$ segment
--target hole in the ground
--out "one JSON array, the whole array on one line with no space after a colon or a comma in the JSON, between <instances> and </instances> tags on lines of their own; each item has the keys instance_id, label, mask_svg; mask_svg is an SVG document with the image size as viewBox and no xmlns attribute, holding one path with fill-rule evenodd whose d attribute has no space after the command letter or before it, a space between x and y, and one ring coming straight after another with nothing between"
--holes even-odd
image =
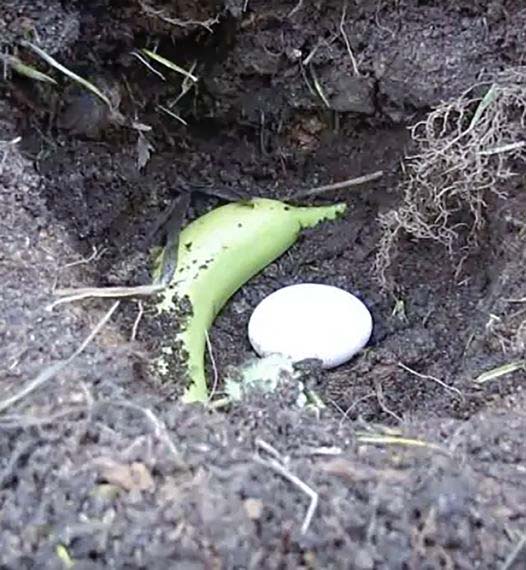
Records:
<instances>
[{"instance_id":1,"label":"hole in the ground","mask_svg":"<svg viewBox=\"0 0 526 570\"><path fill-rule=\"evenodd\" d=\"M387 127L380 107L398 105L398 116L412 117L433 102L408 97L397 102L393 97L395 69L385 68L375 116L364 117L358 113L341 114L337 131L320 102L336 89L328 75L306 75L297 62L286 58L287 40L280 37L274 14L271 27L262 22L262 29L283 43L283 57L276 58L252 41L249 20L242 26L230 15L208 33L199 26L176 40L163 33L155 41L158 52L187 68L195 59L201 79L198 89L183 97L177 110L188 124L184 126L159 110L159 105L167 105L181 90L183 78L161 67L169 80L163 83L136 60L119 67L122 45L117 37L107 36L102 50L109 58L104 71L112 75L124 95L121 112L153 127L151 156L143 171L137 170L137 131L111 128L96 139L69 136L52 126L49 146L42 137L38 165L47 182L43 192L48 206L78 240L81 251L105 247L106 253L94 266L101 284L147 280L147 251L140 251L149 228L182 184L206 183L251 195L286 196L289 190L378 170L386 174L377 184L334 193L330 198L348 200L350 213L342 220L310 232L283 257L238 292L219 317L211 333L211 343L219 371L252 355L245 334L250 311L262 297L278 287L302 281L324 282L345 288L365 299L374 316L375 330L368 350L343 367L323 374L317 383L328 401L345 417L397 422L408 414L468 416L486 404L471 380L494 362L491 345L496 342L509 346L514 340L501 331L489 339L486 334L492 318L488 308L480 308L502 286L494 267L497 252L503 272L513 262L496 243L507 240L507 228L500 227L501 235L484 234L480 248L463 260L461 254L450 259L440 243L402 239L394 263L393 277L399 286L395 294L380 291L372 265L381 235L377 216L400 202L401 160L409 142L405 124ZM219 203L217 199L195 194L190 211L194 216ZM152 44L152 32L141 29L125 43L138 47ZM469 212L450 213L459 218L455 226L469 225ZM320 46L319 72L330 52ZM45 114L37 129L43 134L50 118ZM147 340L148 329L145 323L137 338ZM77 47L78 65L83 66L81 47ZM326 43L334 51L336 43L327 35ZM349 53L340 49L342 66ZM92 22L99 21L96 8L92 10ZM472 354L475 344L481 352ZM493 324L498 329L499 314Z\"/></svg>"}]
</instances>

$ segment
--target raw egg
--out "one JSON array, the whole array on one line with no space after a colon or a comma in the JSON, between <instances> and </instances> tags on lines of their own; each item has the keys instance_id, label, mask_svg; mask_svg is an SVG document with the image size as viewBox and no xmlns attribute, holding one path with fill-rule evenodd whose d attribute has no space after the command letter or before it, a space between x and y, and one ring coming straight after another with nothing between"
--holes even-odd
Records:
<instances>
[{"instance_id":1,"label":"raw egg","mask_svg":"<svg viewBox=\"0 0 526 570\"><path fill-rule=\"evenodd\" d=\"M371 336L373 325L371 314L363 302L349 292L333 286L319 284L305 283L290 286L277 290L260 302L251 316L248 327L248 334L251 345L260 357L279 354L289 357L295 362L313 358L321 360L324 368L333 368L348 361L356 354L365 347Z\"/></svg>"}]
</instances>

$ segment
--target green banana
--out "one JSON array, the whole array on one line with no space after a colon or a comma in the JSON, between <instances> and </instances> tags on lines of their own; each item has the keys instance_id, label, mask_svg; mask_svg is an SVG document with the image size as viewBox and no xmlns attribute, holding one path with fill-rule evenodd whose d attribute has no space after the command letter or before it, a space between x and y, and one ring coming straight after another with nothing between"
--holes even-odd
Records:
<instances>
[{"instance_id":1,"label":"green banana","mask_svg":"<svg viewBox=\"0 0 526 570\"><path fill-rule=\"evenodd\" d=\"M217 315L228 300L243 284L286 251L297 239L302 229L313 227L324 220L333 220L347 209L345 204L314 207L295 207L276 200L256 198L249 200L228 204L215 209L192 222L181 232L178 245L176 270L170 283L161 293L157 307L159 314L176 313L183 321L174 339L170 339L170 346L164 348L158 367L160 374L171 375L169 361L181 351L185 354L186 389L182 400L188 402L205 402L208 397L204 360L207 333ZM189 314L181 316L181 303L186 300L191 304Z\"/></svg>"}]
</instances>

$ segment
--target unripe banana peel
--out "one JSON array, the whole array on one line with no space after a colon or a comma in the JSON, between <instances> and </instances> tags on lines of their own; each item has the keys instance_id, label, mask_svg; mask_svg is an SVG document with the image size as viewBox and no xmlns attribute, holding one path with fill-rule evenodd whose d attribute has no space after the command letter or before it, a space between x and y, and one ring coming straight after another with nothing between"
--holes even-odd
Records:
<instances>
[{"instance_id":1,"label":"unripe banana peel","mask_svg":"<svg viewBox=\"0 0 526 570\"><path fill-rule=\"evenodd\" d=\"M252 277L283 254L297 239L303 229L310 228L325 220L332 220L345 212L346 205L342 203L328 206L308 207L295 207L276 200L255 198L218 207L192 222L182 230L179 238L176 269L169 285L161 292L157 307L159 314L172 314L183 320L169 346L162 348L163 353L157 363L157 371L167 379L174 380L169 361L180 355L185 356L184 364L186 388L183 397L184 402L206 402L208 398L204 359L208 331L217 315L231 296ZM185 316L181 316L181 303L189 304L189 311Z\"/></svg>"}]
</instances>

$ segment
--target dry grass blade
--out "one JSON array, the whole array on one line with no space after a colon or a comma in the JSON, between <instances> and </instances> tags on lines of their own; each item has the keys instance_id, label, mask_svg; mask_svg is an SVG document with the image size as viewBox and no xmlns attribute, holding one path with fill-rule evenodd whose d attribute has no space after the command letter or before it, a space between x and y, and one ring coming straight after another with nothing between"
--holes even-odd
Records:
<instances>
[{"instance_id":1,"label":"dry grass blade","mask_svg":"<svg viewBox=\"0 0 526 570\"><path fill-rule=\"evenodd\" d=\"M522 536L518 542L510 553L501 567L500 570L511 570L518 558L521 553L521 551L526 550L526 533L522 535Z\"/></svg>"},{"instance_id":2,"label":"dry grass blade","mask_svg":"<svg viewBox=\"0 0 526 570\"><path fill-rule=\"evenodd\" d=\"M188 77L185 77L182 83L180 92L174 100L170 102L169 107L171 108L179 102L194 86L195 82ZM197 66L197 61L194 61L190 68L189 72L192 76Z\"/></svg>"},{"instance_id":3,"label":"dry grass blade","mask_svg":"<svg viewBox=\"0 0 526 570\"><path fill-rule=\"evenodd\" d=\"M154 52L147 49L140 50L146 55L157 62L174 71L185 76L194 82L198 82L198 78L194 75L166 58L165 58Z\"/></svg>"},{"instance_id":4,"label":"dry grass blade","mask_svg":"<svg viewBox=\"0 0 526 570\"><path fill-rule=\"evenodd\" d=\"M137 50L134 50L129 53L136 58L152 72L162 79L163 81L167 81L166 80L165 76L151 65L148 60L141 55Z\"/></svg>"},{"instance_id":5,"label":"dry grass blade","mask_svg":"<svg viewBox=\"0 0 526 570\"><path fill-rule=\"evenodd\" d=\"M67 569L73 568L76 564L69 553L69 550L62 544L58 544L55 549L55 553L62 563L63 567Z\"/></svg>"},{"instance_id":6,"label":"dry grass blade","mask_svg":"<svg viewBox=\"0 0 526 570\"><path fill-rule=\"evenodd\" d=\"M316 73L313 67L311 66L309 67L314 86L315 91L327 109L330 109L331 107L329 100L327 98L319 81Z\"/></svg>"},{"instance_id":7,"label":"dry grass blade","mask_svg":"<svg viewBox=\"0 0 526 570\"><path fill-rule=\"evenodd\" d=\"M189 126L188 125L187 121L166 107L162 105L157 105L157 108L161 111L167 114L185 126Z\"/></svg>"},{"instance_id":8,"label":"dry grass blade","mask_svg":"<svg viewBox=\"0 0 526 570\"><path fill-rule=\"evenodd\" d=\"M492 369L481 374L473 381L478 384L483 384L490 381L495 380L519 370L526 370L526 360L521 360L506 364L502 366Z\"/></svg>"},{"instance_id":9,"label":"dry grass blade","mask_svg":"<svg viewBox=\"0 0 526 570\"><path fill-rule=\"evenodd\" d=\"M11 146L13 146L21 142L22 138L21 136L18 136L14 138L14 139L6 141L2 140L0 140L0 147Z\"/></svg>"},{"instance_id":10,"label":"dry grass blade","mask_svg":"<svg viewBox=\"0 0 526 570\"><path fill-rule=\"evenodd\" d=\"M397 445L407 447L425 448L426 449L434 450L449 456L450 454L446 449L439 445L423 440L398 436L367 434L361 434L357 436L357 441L360 443L368 443L378 445Z\"/></svg>"},{"instance_id":11,"label":"dry grass blade","mask_svg":"<svg viewBox=\"0 0 526 570\"><path fill-rule=\"evenodd\" d=\"M295 7L288 13L287 18L290 18L296 13L303 7L303 0L298 0L298 1Z\"/></svg>"},{"instance_id":12,"label":"dry grass blade","mask_svg":"<svg viewBox=\"0 0 526 570\"><path fill-rule=\"evenodd\" d=\"M9 55L3 55L2 58L6 64L8 64L13 70L22 75L31 79L56 85L57 83L53 78L46 74L27 64L23 63L20 59L15 56Z\"/></svg>"},{"instance_id":13,"label":"dry grass blade","mask_svg":"<svg viewBox=\"0 0 526 570\"><path fill-rule=\"evenodd\" d=\"M59 305L90 298L128 298L146 296L150 296L158 293L164 289L166 285L157 284L149 285L130 287L109 287L99 288L93 287L65 289L59 289L54 292L57 296L63 296L63 298L55 301L46 307L47 310L52 310Z\"/></svg>"},{"instance_id":14,"label":"dry grass blade","mask_svg":"<svg viewBox=\"0 0 526 570\"><path fill-rule=\"evenodd\" d=\"M107 104L109 108L113 110L112 104L108 97L94 85L85 79L73 72L57 61L43 50L34 44L28 41L23 41L22 45L28 47L32 50L49 64L70 78L89 90Z\"/></svg>"},{"instance_id":15,"label":"dry grass blade","mask_svg":"<svg viewBox=\"0 0 526 570\"><path fill-rule=\"evenodd\" d=\"M467 132L470 132L476 125L480 120L482 116L486 109L488 109L491 104L495 102L495 101L498 96L498 92L497 87L494 83L490 88L486 94L482 99L476 110L468 128Z\"/></svg>"},{"instance_id":16,"label":"dry grass blade","mask_svg":"<svg viewBox=\"0 0 526 570\"><path fill-rule=\"evenodd\" d=\"M137 302L138 308L138 313L133 325L131 334L130 341L133 342L136 340L138 329L140 323L144 314L144 308L142 303L140 300Z\"/></svg>"}]
</instances>

